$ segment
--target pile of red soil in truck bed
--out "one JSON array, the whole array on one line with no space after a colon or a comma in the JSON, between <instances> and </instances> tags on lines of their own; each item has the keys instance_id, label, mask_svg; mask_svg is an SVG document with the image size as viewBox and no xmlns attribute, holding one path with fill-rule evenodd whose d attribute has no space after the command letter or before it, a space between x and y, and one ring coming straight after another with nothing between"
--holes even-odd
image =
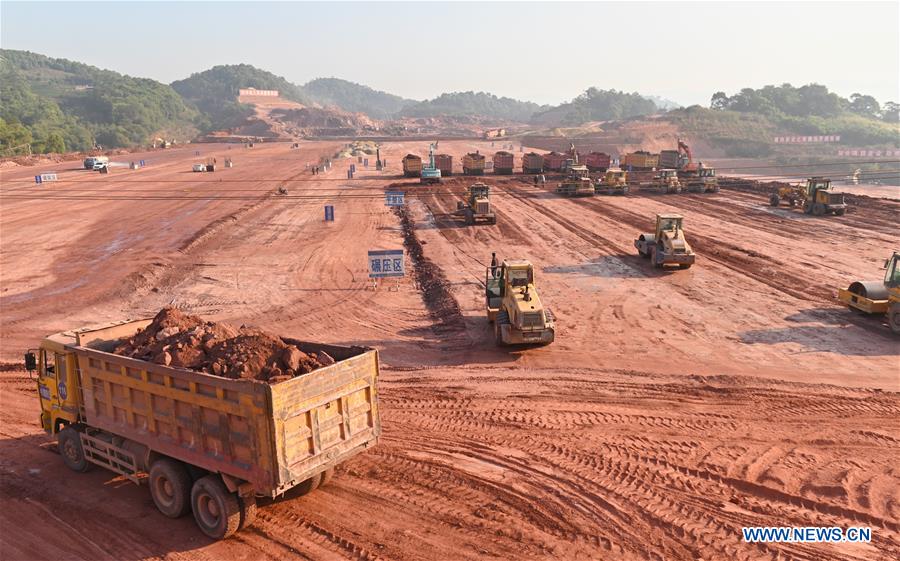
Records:
<instances>
[{"instance_id":1,"label":"pile of red soil in truck bed","mask_svg":"<svg viewBox=\"0 0 900 561\"><path fill-rule=\"evenodd\" d=\"M334 359L322 351L312 354L308 354L277 336L258 329L245 327L235 328L226 324L206 321L196 316L186 314L174 308L164 308L156 315L151 324L120 344L114 353L163 365L190 369L232 379L253 379L276 383L334 363Z\"/></svg>"}]
</instances>

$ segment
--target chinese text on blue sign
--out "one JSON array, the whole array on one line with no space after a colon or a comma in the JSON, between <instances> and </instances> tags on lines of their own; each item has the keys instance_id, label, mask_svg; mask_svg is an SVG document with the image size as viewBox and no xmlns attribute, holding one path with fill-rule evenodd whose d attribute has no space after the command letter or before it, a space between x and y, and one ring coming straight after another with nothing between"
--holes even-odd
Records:
<instances>
[{"instance_id":1,"label":"chinese text on blue sign","mask_svg":"<svg viewBox=\"0 0 900 561\"><path fill-rule=\"evenodd\" d=\"M403 250L373 250L368 252L368 269L370 278L401 277L405 275L405 262Z\"/></svg>"}]
</instances>

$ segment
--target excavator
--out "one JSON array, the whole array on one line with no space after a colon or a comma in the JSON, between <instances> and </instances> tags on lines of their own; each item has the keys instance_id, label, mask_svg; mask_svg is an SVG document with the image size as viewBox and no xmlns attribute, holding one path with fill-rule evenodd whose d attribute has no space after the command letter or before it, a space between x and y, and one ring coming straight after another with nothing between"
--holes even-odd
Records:
<instances>
[{"instance_id":1,"label":"excavator","mask_svg":"<svg viewBox=\"0 0 900 561\"><path fill-rule=\"evenodd\" d=\"M681 269L688 269L695 261L695 255L691 247L685 238L683 227L683 216L675 214L656 214L656 233L643 233L633 242L640 256L650 259L654 267L662 268L668 265L676 265Z\"/></svg>"},{"instance_id":2,"label":"excavator","mask_svg":"<svg viewBox=\"0 0 900 561\"><path fill-rule=\"evenodd\" d=\"M719 187L715 168L705 166L702 162L694 163L691 149L682 139L678 139L677 144L678 157L677 174L682 184L688 192L694 192L698 193L709 192L719 192Z\"/></svg>"},{"instance_id":3,"label":"excavator","mask_svg":"<svg viewBox=\"0 0 900 561\"><path fill-rule=\"evenodd\" d=\"M420 183L425 184L437 184L441 183L442 176L441 175L441 170L436 166L435 159L435 151L437 143L431 143L429 149L429 166L423 166L420 175Z\"/></svg>"},{"instance_id":4,"label":"excavator","mask_svg":"<svg viewBox=\"0 0 900 561\"><path fill-rule=\"evenodd\" d=\"M519 259L498 261L494 252L491 262L485 273L485 303L488 320L493 323L495 340L498 346L511 345L547 345L555 340L555 319L550 309L544 306L535 286L534 269L530 261Z\"/></svg>"},{"instance_id":5,"label":"excavator","mask_svg":"<svg viewBox=\"0 0 900 561\"><path fill-rule=\"evenodd\" d=\"M490 186L479 182L470 186L466 202L458 201L455 215L464 217L467 225L475 225L478 221L490 224L496 224L496 215L493 211L490 199Z\"/></svg>"},{"instance_id":6,"label":"excavator","mask_svg":"<svg viewBox=\"0 0 900 561\"><path fill-rule=\"evenodd\" d=\"M868 314L886 314L890 327L894 333L900 333L900 251L894 251L891 257L884 264L886 271L883 281L855 281L846 289L839 289L839 300L852 308Z\"/></svg>"}]
</instances>

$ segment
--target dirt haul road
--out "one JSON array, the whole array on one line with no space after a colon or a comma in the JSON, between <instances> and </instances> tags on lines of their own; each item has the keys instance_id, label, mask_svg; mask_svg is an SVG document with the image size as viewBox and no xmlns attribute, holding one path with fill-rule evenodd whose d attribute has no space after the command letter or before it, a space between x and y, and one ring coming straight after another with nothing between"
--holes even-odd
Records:
<instances>
[{"instance_id":1,"label":"dirt haul road","mask_svg":"<svg viewBox=\"0 0 900 561\"><path fill-rule=\"evenodd\" d=\"M173 150L144 170L97 174L65 170L56 185L34 186L30 169L2 173L0 342L7 371L0 373L0 525L0 543L3 559L892 559L900 557L900 389L897 341L878 320L849 313L835 304L836 288L856 278L878 278L880 262L897 245L897 203L858 205L841 218L814 218L766 207L762 196L728 190L717 194L566 199L516 178L486 179L493 185L498 225L465 227L448 216L471 181L466 177L428 188L398 177L401 155L428 150L424 142L387 144L388 172L360 169L356 180L346 181L347 159L323 175L309 175L304 165L336 151L337 143L258 145L254 148L201 147L204 157L234 156L235 168L208 174L189 174L196 147ZM190 518L173 521L157 513L147 491L101 470L74 475L63 466L51 441L38 430L36 387L13 364L46 333L88 323L152 313L168 303L209 318L244 323L323 342L373 345L382 351L381 397L384 434L380 445L342 466L330 485L304 497L291 497L262 506L258 524L225 542L212 543L201 536ZM557 342L548 347L517 352L497 350L483 318L480 281L492 251L534 262L542 297L557 314ZM661 274L636 257L631 241L662 210L682 213L699 261L691 270ZM744 526L871 526L869 544L747 544L740 537ZM366 274L365 250L404 247L422 248L415 274L372 290ZM492 153L490 142L441 142L440 150L459 159L469 149ZM384 190L407 191L406 219L384 206ZM323 204L335 205L335 223L323 222Z\"/></svg>"}]
</instances>

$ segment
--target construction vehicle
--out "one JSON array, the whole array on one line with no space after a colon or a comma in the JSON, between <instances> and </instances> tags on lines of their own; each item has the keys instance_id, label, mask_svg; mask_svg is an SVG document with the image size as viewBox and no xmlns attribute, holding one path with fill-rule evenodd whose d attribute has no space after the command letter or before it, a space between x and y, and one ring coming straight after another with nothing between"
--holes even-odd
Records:
<instances>
[{"instance_id":1,"label":"construction vehicle","mask_svg":"<svg viewBox=\"0 0 900 561\"><path fill-rule=\"evenodd\" d=\"M843 193L835 193L829 192L832 188L831 180L820 177L814 177L808 179L803 190L804 195L803 208L804 213L819 216L832 213L838 216L843 215L846 211L846 206Z\"/></svg>"},{"instance_id":2,"label":"construction vehicle","mask_svg":"<svg viewBox=\"0 0 900 561\"><path fill-rule=\"evenodd\" d=\"M778 207L782 201L787 201L790 207L794 207L798 205L802 205L805 199L804 193L800 186L796 185L781 185L769 196L769 206Z\"/></svg>"},{"instance_id":3,"label":"construction vehicle","mask_svg":"<svg viewBox=\"0 0 900 561\"><path fill-rule=\"evenodd\" d=\"M644 151L637 151L632 153L623 155L620 160L620 168L628 171L651 171L659 167L659 155Z\"/></svg>"},{"instance_id":4,"label":"construction vehicle","mask_svg":"<svg viewBox=\"0 0 900 561\"><path fill-rule=\"evenodd\" d=\"M607 153L593 151L586 155L584 159L584 163L591 172L605 172L609 169L611 162L611 158Z\"/></svg>"},{"instance_id":5,"label":"construction vehicle","mask_svg":"<svg viewBox=\"0 0 900 561\"><path fill-rule=\"evenodd\" d=\"M543 172L544 166L544 158L542 155L532 152L524 154L522 160L522 170L524 174L538 174Z\"/></svg>"},{"instance_id":6,"label":"construction vehicle","mask_svg":"<svg viewBox=\"0 0 900 561\"><path fill-rule=\"evenodd\" d=\"M677 170L673 169L662 169L655 174L649 186L649 187L657 190L662 193L680 193L682 190L682 185L679 179Z\"/></svg>"},{"instance_id":7,"label":"construction vehicle","mask_svg":"<svg viewBox=\"0 0 900 561\"><path fill-rule=\"evenodd\" d=\"M493 165L494 173L500 175L509 175L513 173L514 165L514 154L506 151L497 151L493 157Z\"/></svg>"},{"instance_id":8,"label":"construction vehicle","mask_svg":"<svg viewBox=\"0 0 900 561\"><path fill-rule=\"evenodd\" d=\"M668 265L676 265L682 269L688 269L695 261L695 255L685 238L683 227L683 216L675 214L656 214L656 233L643 233L633 242L640 256L650 259L654 267L662 268Z\"/></svg>"},{"instance_id":9,"label":"construction vehicle","mask_svg":"<svg viewBox=\"0 0 900 561\"><path fill-rule=\"evenodd\" d=\"M683 188L689 192L702 193L713 193L719 191L718 179L716 176L716 169L706 167L701 164L697 168L688 170L679 170L678 173L679 180L682 184Z\"/></svg>"},{"instance_id":10,"label":"construction vehicle","mask_svg":"<svg viewBox=\"0 0 900 561\"><path fill-rule=\"evenodd\" d=\"M192 512L201 532L214 539L223 539L254 522L257 497L276 498L291 489L305 494L330 480L335 466L376 444L381 430L376 384L379 368L377 350L360 347L343 347L283 339L306 353L328 353L335 363L274 384L250 379L231 379L114 354L115 346L152 322L148 319L66 331L45 337L39 349L25 353L26 370L37 373L42 429L56 437L63 462L75 472L84 472L97 464L138 484L148 482L152 500L163 514L174 519Z\"/></svg>"},{"instance_id":11,"label":"construction vehicle","mask_svg":"<svg viewBox=\"0 0 900 561\"><path fill-rule=\"evenodd\" d=\"M477 151L474 153L469 153L464 156L462 160L463 170L464 175L479 176L484 175L485 169L485 157Z\"/></svg>"},{"instance_id":12,"label":"construction vehicle","mask_svg":"<svg viewBox=\"0 0 900 561\"><path fill-rule=\"evenodd\" d=\"M452 173L453 159L451 155L445 154L435 154L435 166L440 170L442 178L449 177L453 174Z\"/></svg>"},{"instance_id":13,"label":"construction vehicle","mask_svg":"<svg viewBox=\"0 0 900 561\"><path fill-rule=\"evenodd\" d=\"M196 163L197 164L193 164L192 169L193 172L204 172L206 171L206 167L204 164Z\"/></svg>"},{"instance_id":14,"label":"construction vehicle","mask_svg":"<svg viewBox=\"0 0 900 561\"><path fill-rule=\"evenodd\" d=\"M883 263L886 271L883 281L855 281L846 289L839 289L839 300L852 308L868 314L886 314L890 327L894 333L900 333L900 251L894 251L891 257Z\"/></svg>"},{"instance_id":15,"label":"construction vehicle","mask_svg":"<svg viewBox=\"0 0 900 561\"><path fill-rule=\"evenodd\" d=\"M485 276L486 311L489 321L493 323L495 340L498 346L526 344L548 344L553 342L555 337L555 319L551 311L543 306L535 286L534 269L528 260L505 260L500 264L494 256Z\"/></svg>"},{"instance_id":16,"label":"construction vehicle","mask_svg":"<svg viewBox=\"0 0 900 561\"><path fill-rule=\"evenodd\" d=\"M719 186L715 168L705 166L702 162L694 163L691 148L681 139L677 140L677 150L665 150L660 153L659 165L663 168L674 168L682 185L688 192L705 193L719 192Z\"/></svg>"},{"instance_id":17,"label":"construction vehicle","mask_svg":"<svg viewBox=\"0 0 900 561\"><path fill-rule=\"evenodd\" d=\"M413 154L408 154L402 158L402 165L404 177L420 177L422 169L422 158Z\"/></svg>"},{"instance_id":18,"label":"construction vehicle","mask_svg":"<svg viewBox=\"0 0 900 561\"><path fill-rule=\"evenodd\" d=\"M554 151L547 154L543 157L544 162L543 169L547 171L561 171L566 160L568 159L566 155Z\"/></svg>"},{"instance_id":19,"label":"construction vehicle","mask_svg":"<svg viewBox=\"0 0 900 561\"><path fill-rule=\"evenodd\" d=\"M99 169L98 164L107 165L109 162L109 158L106 156L92 156L84 159L83 164L84 168L90 170L95 170Z\"/></svg>"},{"instance_id":20,"label":"construction vehicle","mask_svg":"<svg viewBox=\"0 0 900 561\"><path fill-rule=\"evenodd\" d=\"M490 190L489 186L483 183L477 183L470 186L466 201L458 201L456 215L461 216L465 218L466 224L473 225L479 222L490 224L496 224L496 216L492 208L490 201Z\"/></svg>"},{"instance_id":21,"label":"construction vehicle","mask_svg":"<svg viewBox=\"0 0 900 561\"><path fill-rule=\"evenodd\" d=\"M573 165L569 168L567 177L556 187L556 192L564 196L592 196L596 194L595 186L590 177L588 168L583 165Z\"/></svg>"},{"instance_id":22,"label":"construction vehicle","mask_svg":"<svg viewBox=\"0 0 900 561\"><path fill-rule=\"evenodd\" d=\"M628 181L628 172L621 170L609 170L602 176L595 181L595 193L609 195L623 195L627 194L629 190Z\"/></svg>"},{"instance_id":23,"label":"construction vehicle","mask_svg":"<svg viewBox=\"0 0 900 561\"><path fill-rule=\"evenodd\" d=\"M435 159L435 154L436 144L432 143L429 147L429 165L422 168L420 175L420 182L424 184L437 184L441 183L441 170L436 166Z\"/></svg>"}]
</instances>

